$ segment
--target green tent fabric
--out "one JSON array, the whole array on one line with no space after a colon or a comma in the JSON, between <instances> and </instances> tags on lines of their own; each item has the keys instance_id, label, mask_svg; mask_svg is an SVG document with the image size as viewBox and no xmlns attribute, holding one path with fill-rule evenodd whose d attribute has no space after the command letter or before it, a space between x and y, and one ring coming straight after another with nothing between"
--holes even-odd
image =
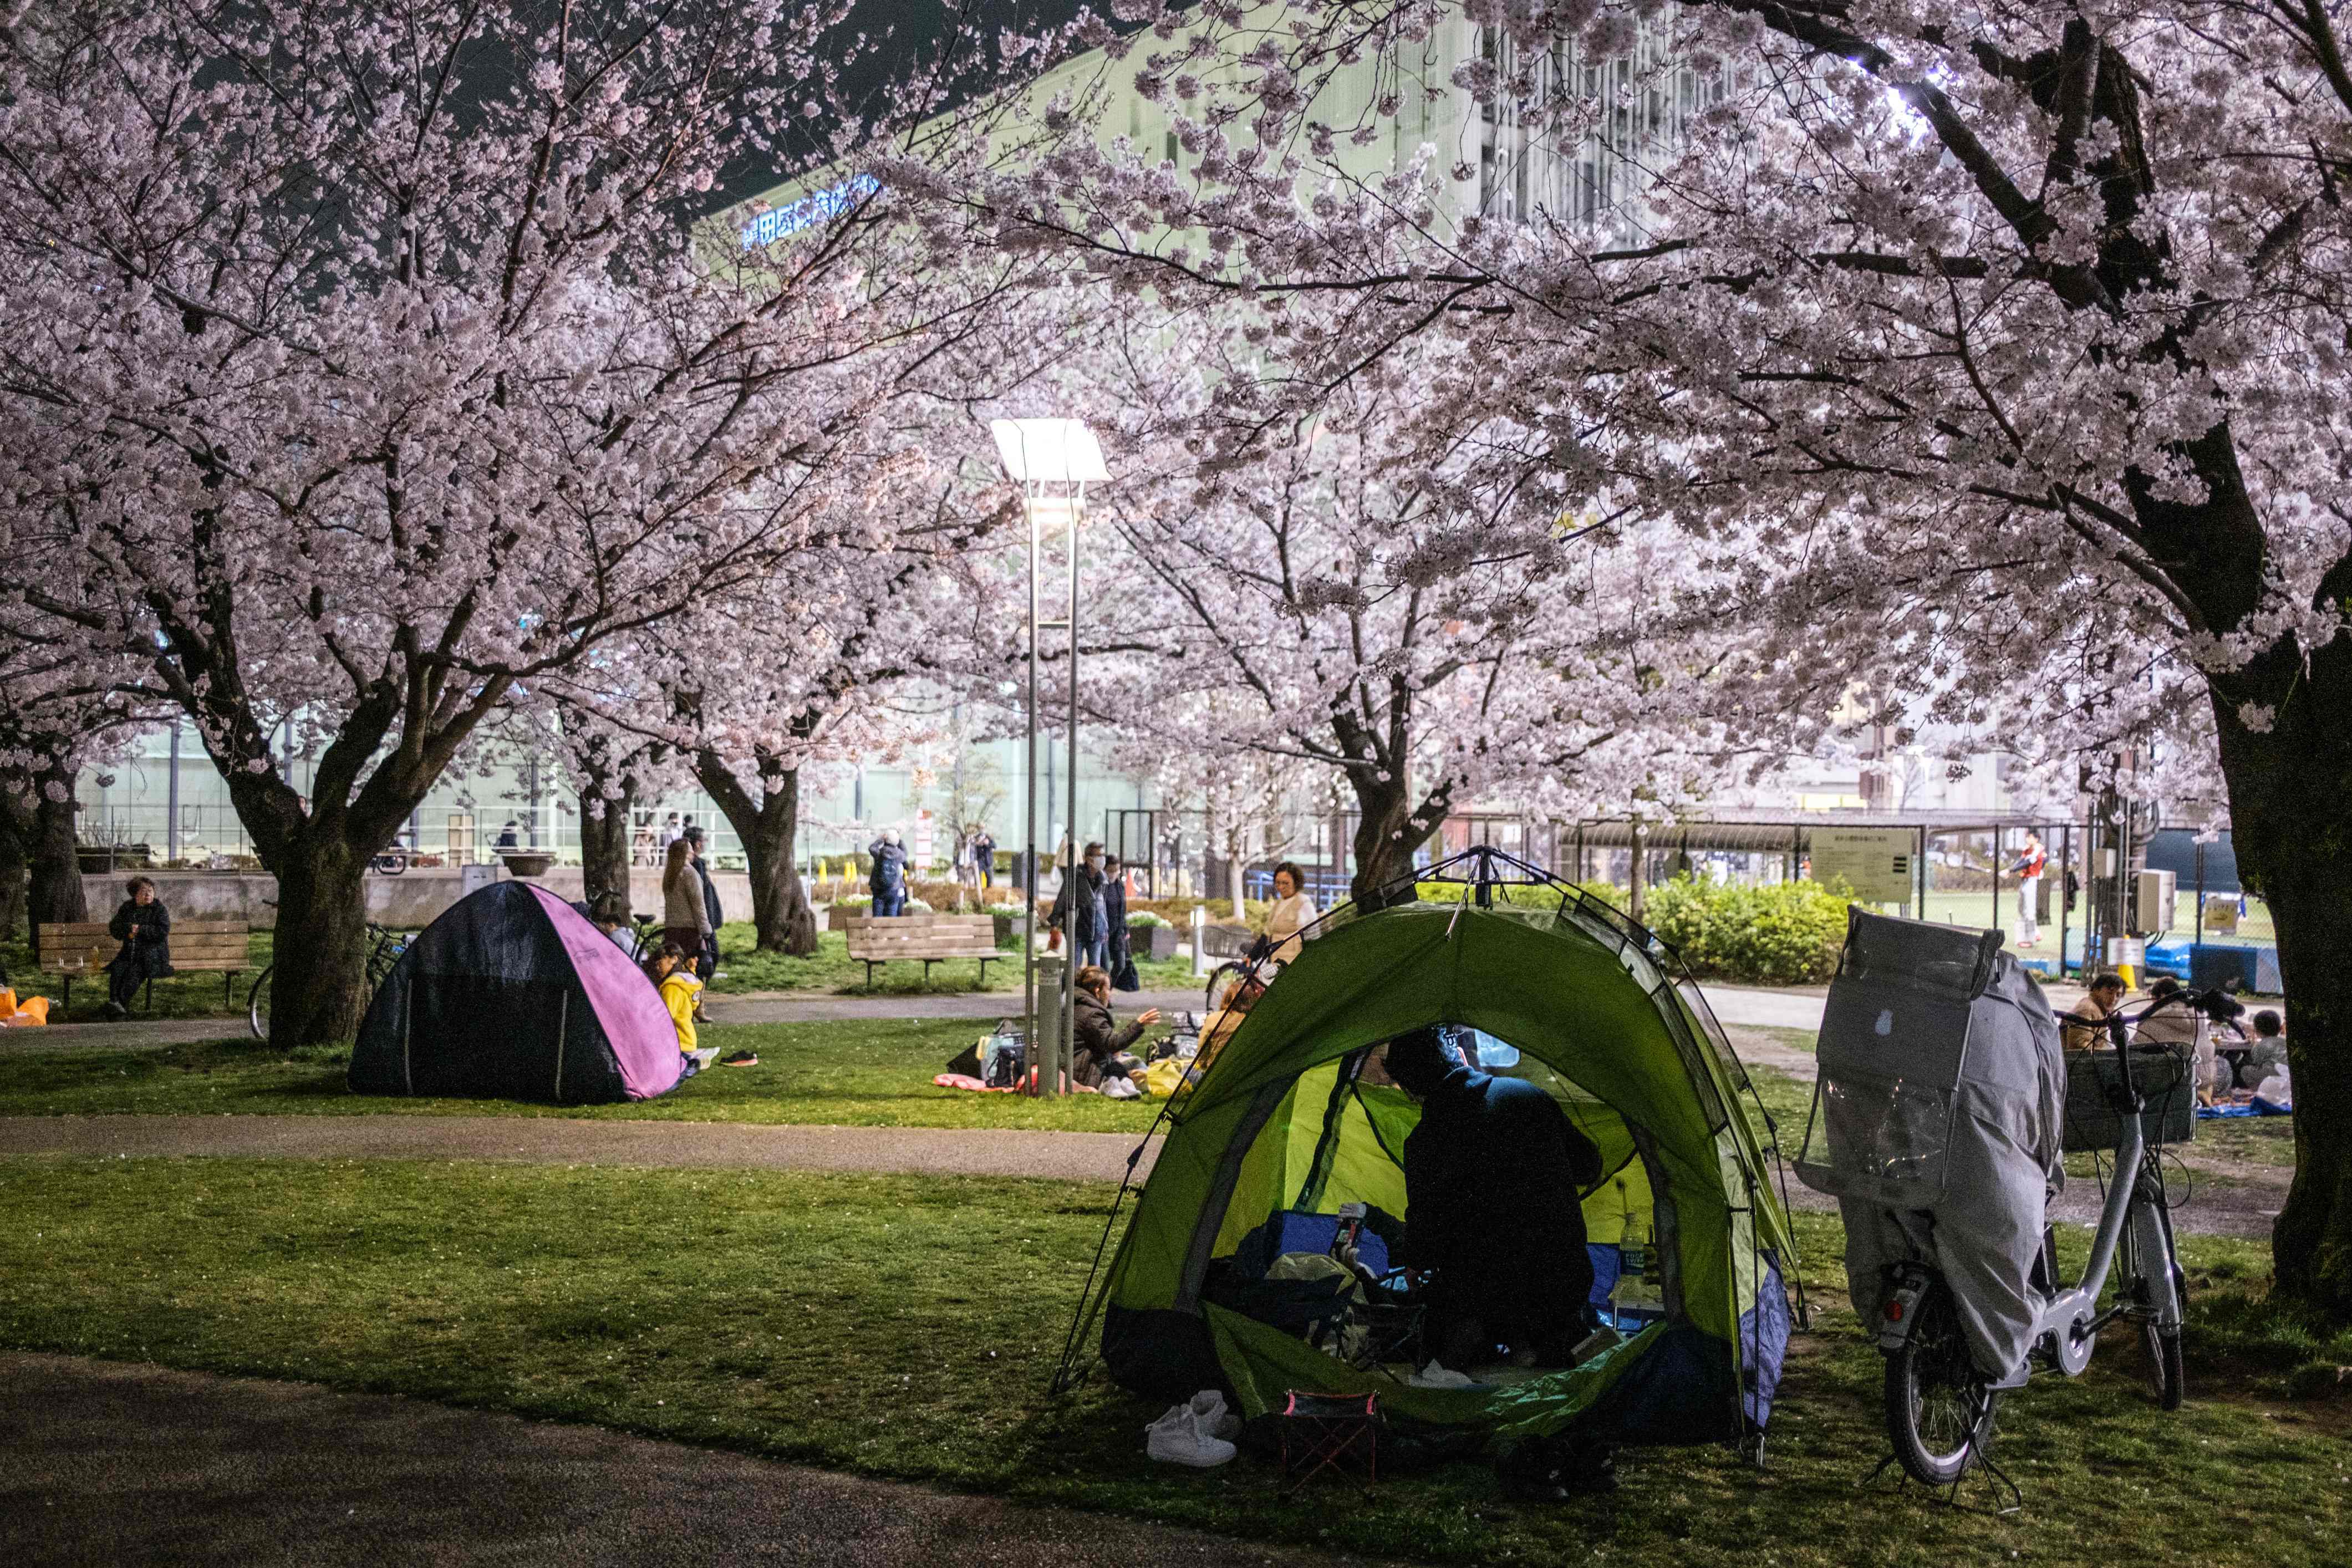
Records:
<instances>
[{"instance_id":1,"label":"green tent fabric","mask_svg":"<svg viewBox=\"0 0 2352 1568\"><path fill-rule=\"evenodd\" d=\"M1103 1350L1115 1377L1156 1394L1221 1382L1255 1415L1269 1389L1383 1387L1393 1407L1523 1432L1564 1421L1616 1388L1622 1403L1706 1397L1715 1414L1747 1407L1740 1431L1763 1425L1788 1327L1782 1280L1795 1261L1788 1219L1769 1183L1764 1146L1738 1099L1741 1069L1676 988L1644 934L1610 911L1571 900L1557 911L1417 903L1359 917L1321 933L1269 986L1202 1081L1171 1110L1169 1131L1107 1279ZM1541 1082L1602 1151L1611 1177L1584 1200L1593 1239L1614 1242L1630 1207L1649 1209L1666 1281L1667 1321L1613 1352L1587 1376L1556 1374L1501 1394L1425 1401L1383 1373L1362 1373L1289 1335L1204 1300L1212 1275L1259 1226L1286 1212L1330 1215L1350 1200L1404 1213L1401 1152L1418 1110L1402 1091L1367 1085L1344 1071L1352 1054L1433 1023L1469 1027L1519 1048L1518 1075Z\"/></svg>"}]
</instances>

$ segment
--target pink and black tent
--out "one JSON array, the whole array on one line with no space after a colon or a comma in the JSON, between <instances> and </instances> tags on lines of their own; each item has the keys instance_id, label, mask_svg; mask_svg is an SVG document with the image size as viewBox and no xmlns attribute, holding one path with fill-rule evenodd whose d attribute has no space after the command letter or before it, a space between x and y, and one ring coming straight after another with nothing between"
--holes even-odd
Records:
<instances>
[{"instance_id":1,"label":"pink and black tent","mask_svg":"<svg viewBox=\"0 0 2352 1568\"><path fill-rule=\"evenodd\" d=\"M675 1028L653 985L625 954L568 905L530 882L509 881L490 885L460 900L412 942L373 998L359 1031L347 1078L354 1093L507 1099L579 1104L651 1099L677 1086L682 1064Z\"/></svg>"}]
</instances>

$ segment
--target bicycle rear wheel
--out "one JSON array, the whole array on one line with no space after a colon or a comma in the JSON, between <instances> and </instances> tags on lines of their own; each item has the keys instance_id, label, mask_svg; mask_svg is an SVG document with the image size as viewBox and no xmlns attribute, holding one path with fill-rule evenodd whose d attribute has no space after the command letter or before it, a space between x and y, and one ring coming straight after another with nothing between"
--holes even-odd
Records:
<instances>
[{"instance_id":1,"label":"bicycle rear wheel","mask_svg":"<svg viewBox=\"0 0 2352 1568\"><path fill-rule=\"evenodd\" d=\"M254 982L248 995L247 1015L249 1028L253 1037L266 1041L269 1037L270 991L273 965L263 970Z\"/></svg>"},{"instance_id":2,"label":"bicycle rear wheel","mask_svg":"<svg viewBox=\"0 0 2352 1568\"><path fill-rule=\"evenodd\" d=\"M1990 1433L1992 1407L1998 1394L1983 1387L1984 1379L1974 1365L1948 1287L1938 1278L1919 1298L1914 1329L1900 1350L1887 1360L1885 1386L1885 1413L1890 1441L1904 1469L1921 1484L1942 1488L1957 1482Z\"/></svg>"}]
</instances>

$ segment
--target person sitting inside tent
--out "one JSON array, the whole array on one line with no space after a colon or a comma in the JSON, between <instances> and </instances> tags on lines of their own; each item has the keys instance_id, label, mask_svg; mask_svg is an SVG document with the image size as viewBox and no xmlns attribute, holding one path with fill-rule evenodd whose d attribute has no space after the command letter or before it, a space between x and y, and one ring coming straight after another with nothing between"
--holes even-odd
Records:
<instances>
[{"instance_id":1,"label":"person sitting inside tent","mask_svg":"<svg viewBox=\"0 0 2352 1568\"><path fill-rule=\"evenodd\" d=\"M1391 1043L1384 1057L1388 1077L1422 1104L1420 1120L1403 1144L1407 1209L1402 1263L1432 1275L1424 1348L1431 1357L1457 1371L1490 1360L1498 1341L1549 1367L1571 1364L1573 1346L1590 1331L1589 1301L1593 1281L1580 1193L1603 1175L1600 1150L1572 1126L1552 1096L1532 1082L1487 1075L1470 1068L1439 1027L1424 1027Z\"/></svg>"},{"instance_id":2,"label":"person sitting inside tent","mask_svg":"<svg viewBox=\"0 0 2352 1568\"><path fill-rule=\"evenodd\" d=\"M1600 1150L1571 1124L1552 1096L1532 1082L1482 1074L1462 1058L1441 1028L1429 1026L1391 1041L1384 1053L1386 1075L1420 1103L1421 1118L1402 1148L1407 1205L1403 1235L1391 1259L1428 1277L1423 1354L1456 1373L1492 1360L1498 1342L1540 1366L1567 1367L1593 1321L1589 1303L1594 1279L1580 1198L1604 1173ZM1615 1486L1613 1460L1606 1447L1580 1446L1572 1436L1515 1451L1503 1477L1515 1494L1533 1500L1559 1500L1573 1491L1607 1491Z\"/></svg>"}]
</instances>

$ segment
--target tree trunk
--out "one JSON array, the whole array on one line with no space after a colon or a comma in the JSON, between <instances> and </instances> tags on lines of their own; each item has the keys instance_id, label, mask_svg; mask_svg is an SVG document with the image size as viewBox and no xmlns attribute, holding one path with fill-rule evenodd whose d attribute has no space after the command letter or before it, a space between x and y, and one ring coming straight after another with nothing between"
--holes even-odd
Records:
<instances>
[{"instance_id":1,"label":"tree trunk","mask_svg":"<svg viewBox=\"0 0 2352 1568\"><path fill-rule=\"evenodd\" d=\"M299 835L277 858L278 900L271 986L271 1041L290 1046L343 1042L354 1038L364 1009L366 933L365 876L371 854L348 844L341 837L312 832Z\"/></svg>"},{"instance_id":2,"label":"tree trunk","mask_svg":"<svg viewBox=\"0 0 2352 1568\"><path fill-rule=\"evenodd\" d=\"M13 942L26 930L28 852L34 827L34 807L30 794L0 781L0 943Z\"/></svg>"},{"instance_id":3,"label":"tree trunk","mask_svg":"<svg viewBox=\"0 0 2352 1568\"><path fill-rule=\"evenodd\" d=\"M625 900L631 895L632 827L635 797L635 780L620 780L618 798L606 798L594 782L579 793L583 897L591 902L605 892L618 892Z\"/></svg>"},{"instance_id":4,"label":"tree trunk","mask_svg":"<svg viewBox=\"0 0 2352 1568\"><path fill-rule=\"evenodd\" d=\"M1414 809L1407 784L1398 779L1380 780L1369 767L1350 766L1347 771L1360 816L1352 842L1354 865L1349 894L1358 910L1364 912L1411 902L1418 896L1412 877L1413 857L1444 818L1451 785L1440 785Z\"/></svg>"},{"instance_id":5,"label":"tree trunk","mask_svg":"<svg viewBox=\"0 0 2352 1568\"><path fill-rule=\"evenodd\" d=\"M2231 805L2235 854L2247 886L2268 903L2275 923L2285 1003L2287 1049L2296 1103L2294 1176L2273 1235L2275 1290L2338 1322L2352 1321L2352 920L2346 919L2347 889L2352 889L2352 650L2340 637L2295 670L2291 655L2259 662L2238 679L2217 679L2213 702ZM2267 732L2249 730L2237 717L2245 690L2288 693Z\"/></svg>"},{"instance_id":6,"label":"tree trunk","mask_svg":"<svg viewBox=\"0 0 2352 1568\"><path fill-rule=\"evenodd\" d=\"M79 771L53 767L37 775L35 782L35 818L27 915L37 930L39 923L82 922L91 918L80 873L75 820L78 805L73 793Z\"/></svg>"},{"instance_id":7,"label":"tree trunk","mask_svg":"<svg viewBox=\"0 0 2352 1568\"><path fill-rule=\"evenodd\" d=\"M798 769L764 764L760 770L760 793L756 800L722 760L707 751L696 756L695 775L727 817L744 847L752 898L757 949L799 956L814 955L819 947L814 912L796 867Z\"/></svg>"}]
</instances>

